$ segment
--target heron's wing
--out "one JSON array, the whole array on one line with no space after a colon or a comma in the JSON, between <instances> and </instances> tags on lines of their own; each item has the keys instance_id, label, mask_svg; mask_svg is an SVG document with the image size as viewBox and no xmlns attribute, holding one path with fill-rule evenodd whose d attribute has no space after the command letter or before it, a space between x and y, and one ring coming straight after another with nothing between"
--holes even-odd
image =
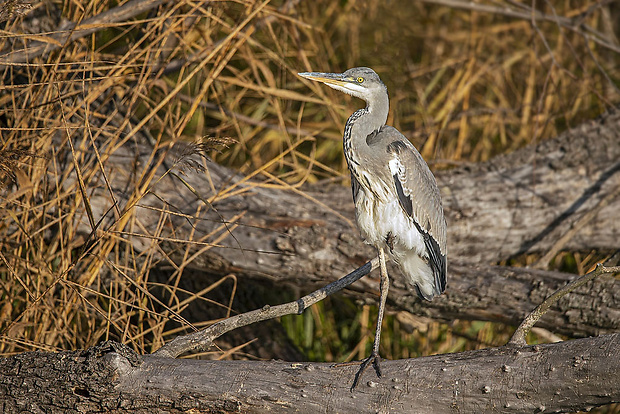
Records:
<instances>
[{"instance_id":1,"label":"heron's wing","mask_svg":"<svg viewBox=\"0 0 620 414\"><path fill-rule=\"evenodd\" d=\"M432 270L435 275L437 288L441 292L445 291L447 264L446 260L447 248L446 224L439 190L435 178L417 149L397 130L393 127L385 126L378 133L381 143L387 152L389 169L400 204L405 212L412 218L417 228L423 236L429 257Z\"/></svg>"}]
</instances>

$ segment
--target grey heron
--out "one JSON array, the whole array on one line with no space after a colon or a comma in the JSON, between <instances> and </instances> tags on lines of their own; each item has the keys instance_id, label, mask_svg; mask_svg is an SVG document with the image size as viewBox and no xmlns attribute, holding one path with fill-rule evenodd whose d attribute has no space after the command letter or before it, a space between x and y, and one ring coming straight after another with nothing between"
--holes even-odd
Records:
<instances>
[{"instance_id":1,"label":"grey heron","mask_svg":"<svg viewBox=\"0 0 620 414\"><path fill-rule=\"evenodd\" d=\"M344 154L350 171L357 224L364 241L377 249L380 265L380 297L376 332L371 355L363 361L353 384L353 389L371 362L380 378L381 376L379 349L381 328L389 286L389 278L386 266L385 252L393 259L403 274L409 288L421 298L430 301L436 295L443 293L446 287L447 267L446 224L439 190L435 178L421 155L405 136L393 127L385 125L388 116L389 104L387 89L376 73L371 68L359 67L340 73L303 72L299 76L323 83L332 88L364 100L367 104L365 108L357 110L348 118L344 130L343 142Z\"/></svg>"}]
</instances>

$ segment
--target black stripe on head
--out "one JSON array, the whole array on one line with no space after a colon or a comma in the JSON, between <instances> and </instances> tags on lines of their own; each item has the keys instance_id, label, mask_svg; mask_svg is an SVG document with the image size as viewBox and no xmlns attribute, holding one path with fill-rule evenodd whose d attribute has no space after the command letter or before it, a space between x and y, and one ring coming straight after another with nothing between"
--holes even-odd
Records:
<instances>
[{"instance_id":1,"label":"black stripe on head","mask_svg":"<svg viewBox=\"0 0 620 414\"><path fill-rule=\"evenodd\" d=\"M401 206L405 211L411 218L413 214L412 199L407 195L405 195L402 185L399 179L397 174L394 174L393 176L396 188L399 201Z\"/></svg>"}]
</instances>

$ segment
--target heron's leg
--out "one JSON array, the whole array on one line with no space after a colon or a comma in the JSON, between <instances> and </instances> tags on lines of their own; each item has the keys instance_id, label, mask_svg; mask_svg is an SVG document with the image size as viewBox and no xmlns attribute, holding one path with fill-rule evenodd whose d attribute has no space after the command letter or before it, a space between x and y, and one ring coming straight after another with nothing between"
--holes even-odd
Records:
<instances>
[{"instance_id":1,"label":"heron's leg","mask_svg":"<svg viewBox=\"0 0 620 414\"><path fill-rule=\"evenodd\" d=\"M389 278L387 270L384 250L380 247L378 250L380 265L380 273L381 277L380 286L380 299L375 337L373 345L373 350L372 354L376 355L379 359L379 350L381 331L382 324L389 288ZM376 360L375 363L378 375L382 376L379 368L379 364Z\"/></svg>"},{"instance_id":2,"label":"heron's leg","mask_svg":"<svg viewBox=\"0 0 620 414\"><path fill-rule=\"evenodd\" d=\"M371 363L375 369L378 377L382 376L380 365L381 357L380 359L379 352L381 330L385 307L388 294L389 284L389 278L386 265L385 254L383 248L378 248L378 253L380 264L380 272L381 276L380 289L380 300L376 330L372 353L368 358L363 361L355 377L351 390L355 389L359 382L363 374Z\"/></svg>"}]
</instances>

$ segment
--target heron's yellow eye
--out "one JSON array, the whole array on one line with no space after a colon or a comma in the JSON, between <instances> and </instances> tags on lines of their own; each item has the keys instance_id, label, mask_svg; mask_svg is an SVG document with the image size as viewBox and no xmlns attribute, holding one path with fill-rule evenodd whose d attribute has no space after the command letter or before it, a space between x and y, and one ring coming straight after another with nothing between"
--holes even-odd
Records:
<instances>
[{"instance_id":1,"label":"heron's yellow eye","mask_svg":"<svg viewBox=\"0 0 620 414\"><path fill-rule=\"evenodd\" d=\"M362 77L358 77L357 80L358 83L360 83L364 82L364 78Z\"/></svg>"}]
</instances>

